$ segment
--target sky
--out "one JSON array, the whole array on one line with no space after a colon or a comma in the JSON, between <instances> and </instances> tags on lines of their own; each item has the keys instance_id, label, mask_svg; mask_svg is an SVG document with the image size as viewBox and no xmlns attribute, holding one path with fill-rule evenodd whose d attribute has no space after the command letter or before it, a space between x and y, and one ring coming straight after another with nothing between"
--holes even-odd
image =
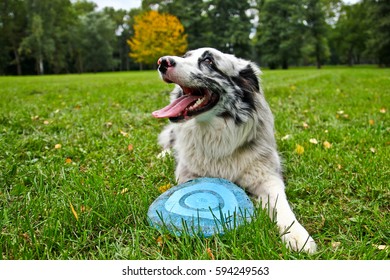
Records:
<instances>
[{"instance_id":1,"label":"sky","mask_svg":"<svg viewBox=\"0 0 390 280\"><path fill-rule=\"evenodd\" d=\"M141 0L89 0L90 2L94 2L98 5L98 9L102 9L105 7L112 7L116 9L122 9L129 10L133 8L139 8L141 5Z\"/></svg>"},{"instance_id":2,"label":"sky","mask_svg":"<svg viewBox=\"0 0 390 280\"><path fill-rule=\"evenodd\" d=\"M90 0L91 2L95 2L98 6L99 9L103 9L105 7L112 7L116 9L122 9L129 10L133 8L139 8L141 5L141 0ZM357 2L360 0L344 0L345 4L346 3L352 4Z\"/></svg>"}]
</instances>

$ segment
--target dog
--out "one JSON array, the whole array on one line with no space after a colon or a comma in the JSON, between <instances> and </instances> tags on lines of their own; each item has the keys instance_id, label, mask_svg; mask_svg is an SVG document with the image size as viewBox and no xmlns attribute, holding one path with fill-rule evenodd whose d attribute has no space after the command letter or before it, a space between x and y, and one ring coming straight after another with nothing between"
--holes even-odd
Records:
<instances>
[{"instance_id":1,"label":"dog","mask_svg":"<svg viewBox=\"0 0 390 280\"><path fill-rule=\"evenodd\" d=\"M158 72L164 82L177 84L170 95L171 101L169 105L152 113L155 118L169 118L170 122L159 135L158 140L164 151L173 150L176 163L175 173L178 184L200 177L215 177L230 180L258 199L263 208L267 209L271 218L275 218L282 239L291 250L312 253L316 252L316 244L305 228L298 222L287 201L282 174L281 162L277 151L274 133L274 120L269 106L265 99L260 83L260 69L255 63L224 53L212 48L201 48L187 52L184 56L163 56L158 61Z\"/></svg>"}]
</instances>

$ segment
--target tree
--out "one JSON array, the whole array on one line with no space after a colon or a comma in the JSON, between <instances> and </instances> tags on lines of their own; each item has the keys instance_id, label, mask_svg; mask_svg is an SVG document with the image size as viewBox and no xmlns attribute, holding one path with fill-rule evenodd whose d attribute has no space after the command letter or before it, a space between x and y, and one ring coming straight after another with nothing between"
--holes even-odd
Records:
<instances>
[{"instance_id":1,"label":"tree","mask_svg":"<svg viewBox=\"0 0 390 280\"><path fill-rule=\"evenodd\" d=\"M87 0L78 0L73 4L73 8L76 14L79 15L85 15L91 13L95 11L97 7L97 4L92 2L88 2Z\"/></svg>"},{"instance_id":2,"label":"tree","mask_svg":"<svg viewBox=\"0 0 390 280\"><path fill-rule=\"evenodd\" d=\"M47 69L52 73L68 73L69 71L69 43L71 35L71 27L77 24L77 17L74 12L72 4L69 0L50 0L50 7L47 16L44 20L44 28L48 30L48 36L54 40L55 51L47 58ZM45 25L50 25L53 27L49 28Z\"/></svg>"},{"instance_id":3,"label":"tree","mask_svg":"<svg viewBox=\"0 0 390 280\"><path fill-rule=\"evenodd\" d=\"M155 64L158 58L164 55L171 54L179 55L184 54L187 49L187 36L184 32L184 28L177 17L169 14L161 14L156 11L150 11L135 17L134 30L134 35L128 42L131 50L129 55L137 61L142 67L142 63L150 65Z\"/></svg>"},{"instance_id":4,"label":"tree","mask_svg":"<svg viewBox=\"0 0 390 280\"><path fill-rule=\"evenodd\" d=\"M115 69L123 70L122 65L123 67L123 62L128 56L128 52L129 52L128 48L127 39L129 36L129 28L127 25L125 20L128 16L127 11L122 9L116 10L111 7L104 7L103 12L115 25L115 30L116 38L114 48L114 53Z\"/></svg>"},{"instance_id":5,"label":"tree","mask_svg":"<svg viewBox=\"0 0 390 280\"><path fill-rule=\"evenodd\" d=\"M368 10L369 22L368 20L369 26L370 39L368 43L369 45L368 49L375 58L379 65L383 66L390 67L390 2L387 0L368 0L363 3Z\"/></svg>"},{"instance_id":6,"label":"tree","mask_svg":"<svg viewBox=\"0 0 390 280\"><path fill-rule=\"evenodd\" d=\"M264 3L261 10L259 23L255 40L255 45L258 53L259 53L261 62L266 63L271 69L275 69L281 65L283 69L287 69L291 63L298 64L301 57L301 52L304 40L304 29L303 18L304 20L303 8L299 0L269 0Z\"/></svg>"},{"instance_id":7,"label":"tree","mask_svg":"<svg viewBox=\"0 0 390 280\"><path fill-rule=\"evenodd\" d=\"M79 72L90 71L95 72L107 70L111 70L114 65L113 53L116 40L115 35L115 23L109 19L108 16L98 12L92 12L80 17L80 26L77 36L79 40L78 44L80 48L79 53Z\"/></svg>"},{"instance_id":8,"label":"tree","mask_svg":"<svg viewBox=\"0 0 390 280\"><path fill-rule=\"evenodd\" d=\"M188 38L188 47L191 49L207 46L216 48L224 52L233 53L241 57L250 57L252 46L249 38L253 27L251 22L252 16L249 12L251 7L250 4L253 1L245 0L241 1L233 0L211 0L207 1L201 0L144 0L143 4L145 8L154 5L158 5L159 12L165 12L177 16L185 28Z\"/></svg>"},{"instance_id":9,"label":"tree","mask_svg":"<svg viewBox=\"0 0 390 280\"><path fill-rule=\"evenodd\" d=\"M367 11L365 6L361 3L357 3L353 5L344 5L341 9L339 18L334 29L332 38L334 47L335 47L342 61L347 63L350 67L356 63L360 63L361 58L365 50L368 37L368 31L369 29L367 19Z\"/></svg>"},{"instance_id":10,"label":"tree","mask_svg":"<svg viewBox=\"0 0 390 280\"><path fill-rule=\"evenodd\" d=\"M249 57L251 54L251 45L249 37L252 29L251 17L248 12L250 8L249 0L240 1L234 0L211 0L204 3L206 4L205 10L208 20L207 30L209 30L207 41L209 45L228 53L233 53L240 57Z\"/></svg>"},{"instance_id":11,"label":"tree","mask_svg":"<svg viewBox=\"0 0 390 280\"><path fill-rule=\"evenodd\" d=\"M36 65L36 69L37 73L41 75L44 74L44 57L50 56L54 51L54 44L53 39L44 35L43 23L40 15L34 14L32 18L29 36L25 37L22 42L20 46L21 50L28 55L30 55L35 59Z\"/></svg>"},{"instance_id":12,"label":"tree","mask_svg":"<svg viewBox=\"0 0 390 280\"><path fill-rule=\"evenodd\" d=\"M58 73L67 68L66 54L67 50L68 33L69 28L75 19L72 15L71 10L71 2L68 0L25 0L27 14L26 15L28 23L27 34L23 39L19 47L20 51L22 51L25 57L35 59L36 71L39 74L43 74L46 67L51 68Z\"/></svg>"},{"instance_id":13,"label":"tree","mask_svg":"<svg viewBox=\"0 0 390 280\"><path fill-rule=\"evenodd\" d=\"M306 17L307 38L305 39L312 43L308 45L312 48L309 54L310 55L315 57L316 64L318 69L320 69L322 65L329 56L329 49L328 45L327 34L328 26L326 22L326 14L324 5L322 0L307 0Z\"/></svg>"},{"instance_id":14,"label":"tree","mask_svg":"<svg viewBox=\"0 0 390 280\"><path fill-rule=\"evenodd\" d=\"M2 47L0 49L0 73L11 65L16 65L16 74L21 75L22 73L22 69L21 56L19 46L26 33L27 25L25 0L2 0L0 3L0 42Z\"/></svg>"},{"instance_id":15,"label":"tree","mask_svg":"<svg viewBox=\"0 0 390 280\"><path fill-rule=\"evenodd\" d=\"M187 35L188 47L190 49L196 49L208 45L206 42L207 33L212 32L208 30L207 25L208 18L205 12L205 4L203 0L177 0L173 1L167 0L145 0L142 2L145 9L148 7L155 5L158 5L158 11L161 13L167 13L176 16L180 21L184 27L185 31Z\"/></svg>"}]
</instances>

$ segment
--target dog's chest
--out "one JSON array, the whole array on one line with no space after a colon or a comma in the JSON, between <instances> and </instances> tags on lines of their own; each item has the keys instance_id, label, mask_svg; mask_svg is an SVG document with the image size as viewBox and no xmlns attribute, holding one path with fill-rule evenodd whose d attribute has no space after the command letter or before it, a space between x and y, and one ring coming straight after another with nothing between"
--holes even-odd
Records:
<instances>
[{"instance_id":1,"label":"dog's chest","mask_svg":"<svg viewBox=\"0 0 390 280\"><path fill-rule=\"evenodd\" d=\"M246 152L240 151L239 147L248 139L248 133L244 130L237 130L238 127L230 126L223 122L221 123L216 122L212 124L206 124L200 125L195 123L191 125L187 125L180 128L177 132L177 136L175 148L177 152L178 160L194 173L200 176L207 176L228 178L233 179L237 177L248 164L251 159Z\"/></svg>"}]
</instances>

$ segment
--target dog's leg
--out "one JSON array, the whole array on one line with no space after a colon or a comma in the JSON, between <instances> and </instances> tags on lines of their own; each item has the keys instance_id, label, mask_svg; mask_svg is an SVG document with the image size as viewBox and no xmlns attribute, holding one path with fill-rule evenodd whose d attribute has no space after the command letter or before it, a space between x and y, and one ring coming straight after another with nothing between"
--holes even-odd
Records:
<instances>
[{"instance_id":1,"label":"dog's leg","mask_svg":"<svg viewBox=\"0 0 390 280\"><path fill-rule=\"evenodd\" d=\"M158 142L163 149L157 156L159 158L163 158L168 155L173 153L176 161L176 168L175 172L176 178L177 183L180 184L188 181L189 180L194 179L200 177L199 175L195 174L188 169L182 162L179 157L177 153L173 152L173 149L176 142L175 124L167 125L159 135Z\"/></svg>"},{"instance_id":2,"label":"dog's leg","mask_svg":"<svg viewBox=\"0 0 390 280\"><path fill-rule=\"evenodd\" d=\"M174 131L174 126L175 125L171 124L167 126L163 129L163 131L159 134L158 141L159 145L163 148L162 152L157 155L158 158L163 158L168 155L172 153L172 149L175 143L176 139L176 137Z\"/></svg>"},{"instance_id":3,"label":"dog's leg","mask_svg":"<svg viewBox=\"0 0 390 280\"><path fill-rule=\"evenodd\" d=\"M160 145L164 150L172 148L176 140L176 137L174 131L174 124L170 124L165 127L159 135L158 138L158 142Z\"/></svg>"},{"instance_id":4,"label":"dog's leg","mask_svg":"<svg viewBox=\"0 0 390 280\"><path fill-rule=\"evenodd\" d=\"M312 238L306 230L297 220L288 203L286 196L282 179L275 175L270 177L259 185L254 191L261 202L264 209L268 209L271 219L275 218L276 214L276 220L282 239L292 250L299 251L304 251L310 253L314 253L316 250L316 244Z\"/></svg>"},{"instance_id":5,"label":"dog's leg","mask_svg":"<svg viewBox=\"0 0 390 280\"><path fill-rule=\"evenodd\" d=\"M175 171L176 179L179 184L181 184L193 179L200 177L200 176L190 171L189 170L185 165L180 162L182 161L178 161L177 164L176 170Z\"/></svg>"}]
</instances>

